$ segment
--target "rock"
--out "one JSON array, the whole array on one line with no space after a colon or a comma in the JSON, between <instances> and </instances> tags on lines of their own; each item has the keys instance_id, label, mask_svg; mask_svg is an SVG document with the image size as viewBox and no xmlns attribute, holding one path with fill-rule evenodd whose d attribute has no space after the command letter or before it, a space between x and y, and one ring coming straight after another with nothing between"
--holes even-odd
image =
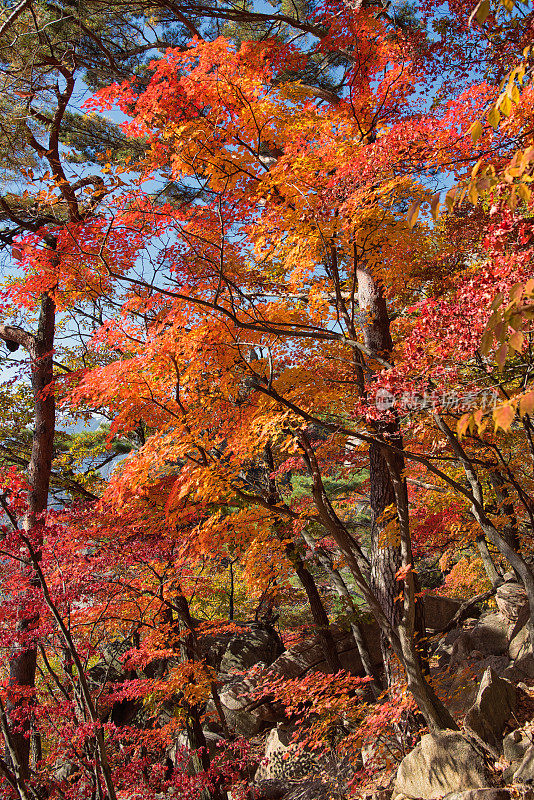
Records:
<instances>
[{"instance_id":1,"label":"rock","mask_svg":"<svg viewBox=\"0 0 534 800\"><path fill-rule=\"evenodd\" d=\"M510 641L508 650L511 659L514 660L521 658L532 653L532 649L528 630L526 626L523 626L519 631Z\"/></svg>"},{"instance_id":2,"label":"rock","mask_svg":"<svg viewBox=\"0 0 534 800\"><path fill-rule=\"evenodd\" d=\"M514 773L513 780L515 782L529 784L534 782L534 745L530 744L525 753L522 760Z\"/></svg>"},{"instance_id":3,"label":"rock","mask_svg":"<svg viewBox=\"0 0 534 800\"><path fill-rule=\"evenodd\" d=\"M290 787L285 781L278 779L266 779L258 781L254 786L254 790L256 788L258 800L280 800L289 792Z\"/></svg>"},{"instance_id":4,"label":"rock","mask_svg":"<svg viewBox=\"0 0 534 800\"><path fill-rule=\"evenodd\" d=\"M229 641L220 660L219 672L228 673L246 670L261 661L267 665L272 664L284 650L282 642L275 630L267 626L259 624L252 624L246 632L234 635Z\"/></svg>"},{"instance_id":5,"label":"rock","mask_svg":"<svg viewBox=\"0 0 534 800\"><path fill-rule=\"evenodd\" d=\"M425 594L423 598L425 618L425 623L427 630L438 632L446 627L450 623L454 616L462 605L462 601L447 597L433 594Z\"/></svg>"},{"instance_id":6,"label":"rock","mask_svg":"<svg viewBox=\"0 0 534 800\"><path fill-rule=\"evenodd\" d=\"M507 680L499 677L490 666L485 672L482 678L474 705L470 708L465 717L464 725L497 751L502 751L502 735L505 726L512 713L514 713L517 705L516 688Z\"/></svg>"},{"instance_id":7,"label":"rock","mask_svg":"<svg viewBox=\"0 0 534 800\"><path fill-rule=\"evenodd\" d=\"M518 683L522 681L531 682L534 678L534 657L531 652L515 660L505 671L503 674L507 679L514 683Z\"/></svg>"},{"instance_id":8,"label":"rock","mask_svg":"<svg viewBox=\"0 0 534 800\"><path fill-rule=\"evenodd\" d=\"M69 781L78 775L80 775L81 770L80 765L75 762L67 760L57 760L54 766L53 772L55 780L60 781Z\"/></svg>"},{"instance_id":9,"label":"rock","mask_svg":"<svg viewBox=\"0 0 534 800\"><path fill-rule=\"evenodd\" d=\"M407 797L428 800L439 798L448 793L462 791L473 788L484 788L492 785L491 776L484 760L469 741L460 733L455 731L444 731L423 736L419 743L403 760L398 768L393 796L403 794Z\"/></svg>"},{"instance_id":10,"label":"rock","mask_svg":"<svg viewBox=\"0 0 534 800\"><path fill-rule=\"evenodd\" d=\"M311 670L326 673L331 671L327 664L321 647L316 636L298 643L295 647L285 651L271 666L269 672L274 675L280 675L287 678L299 678ZM334 625L331 628L343 669L358 677L365 674L358 650L351 632ZM379 628L375 622L363 622L361 626L362 635L368 650L373 667L382 667L382 658Z\"/></svg>"},{"instance_id":11,"label":"rock","mask_svg":"<svg viewBox=\"0 0 534 800\"><path fill-rule=\"evenodd\" d=\"M451 665L462 663L474 651L479 651L485 655L500 655L506 653L508 649L508 630L506 621L497 612L484 615L474 627L464 630L454 643L451 656Z\"/></svg>"},{"instance_id":12,"label":"rock","mask_svg":"<svg viewBox=\"0 0 534 800\"><path fill-rule=\"evenodd\" d=\"M532 743L532 737L521 730L514 730L503 738L503 750L506 760L510 762L518 762L522 760L528 748ZM517 767L517 764L514 771Z\"/></svg>"},{"instance_id":13,"label":"rock","mask_svg":"<svg viewBox=\"0 0 534 800\"><path fill-rule=\"evenodd\" d=\"M284 648L281 640L275 629L271 625L257 622L248 622L239 626L240 630L236 632L235 628L227 632L222 632L204 634L199 637L199 645L200 651L206 662L218 672L242 671L261 661L269 665L283 652Z\"/></svg>"},{"instance_id":14,"label":"rock","mask_svg":"<svg viewBox=\"0 0 534 800\"><path fill-rule=\"evenodd\" d=\"M270 703L263 703L258 705L252 696L255 689L255 684L253 680L243 679L224 684L219 693L219 697L227 724L230 732L247 737L253 736L265 729L274 727L278 721L283 720L283 714L278 712ZM215 717L216 712L213 701L209 701L207 710Z\"/></svg>"},{"instance_id":15,"label":"rock","mask_svg":"<svg viewBox=\"0 0 534 800\"><path fill-rule=\"evenodd\" d=\"M506 620L509 625L515 625L520 618L524 618L523 626L528 618L528 601L525 589L513 579L502 584L497 588L496 597L496 604L501 614Z\"/></svg>"},{"instance_id":16,"label":"rock","mask_svg":"<svg viewBox=\"0 0 534 800\"><path fill-rule=\"evenodd\" d=\"M510 788L489 787L487 788L473 789L464 791L456 792L446 795L442 800L514 800L519 800L518 793L514 790L513 794ZM525 795L521 795L522 800L531 800Z\"/></svg>"},{"instance_id":17,"label":"rock","mask_svg":"<svg viewBox=\"0 0 534 800\"><path fill-rule=\"evenodd\" d=\"M167 754L173 765L177 764L190 775L196 774L200 766L194 763L198 760L198 756L191 752L192 748L190 739L187 733L184 731L178 734L172 746L167 752ZM204 735L209 756L212 758L221 752L218 743L223 741L223 737L209 731L204 730Z\"/></svg>"},{"instance_id":18,"label":"rock","mask_svg":"<svg viewBox=\"0 0 534 800\"><path fill-rule=\"evenodd\" d=\"M111 642L102 650L100 660L87 671L87 677L89 681L100 687L106 682L110 682L114 683L122 681L128 676L128 672L125 668L123 662L126 652L132 649L134 645L130 638L116 639Z\"/></svg>"},{"instance_id":19,"label":"rock","mask_svg":"<svg viewBox=\"0 0 534 800\"><path fill-rule=\"evenodd\" d=\"M454 643L463 634L463 629L461 628L455 628L443 636L438 642L433 651L433 656L438 659L438 668L443 669L450 661L452 655Z\"/></svg>"},{"instance_id":20,"label":"rock","mask_svg":"<svg viewBox=\"0 0 534 800\"><path fill-rule=\"evenodd\" d=\"M498 656L490 655L481 660L469 659L448 673L440 673L438 666L437 675L447 708L456 719L465 715L471 706L475 703L479 684L486 670L491 667L497 675L506 677L511 680L506 673L510 663L507 655Z\"/></svg>"},{"instance_id":21,"label":"rock","mask_svg":"<svg viewBox=\"0 0 534 800\"><path fill-rule=\"evenodd\" d=\"M265 755L255 775L255 782L271 779L279 779L302 778L320 770L319 765L307 749L298 749L292 741L294 731L291 727L280 723L276 728L270 731L267 737L265 745Z\"/></svg>"}]
</instances>

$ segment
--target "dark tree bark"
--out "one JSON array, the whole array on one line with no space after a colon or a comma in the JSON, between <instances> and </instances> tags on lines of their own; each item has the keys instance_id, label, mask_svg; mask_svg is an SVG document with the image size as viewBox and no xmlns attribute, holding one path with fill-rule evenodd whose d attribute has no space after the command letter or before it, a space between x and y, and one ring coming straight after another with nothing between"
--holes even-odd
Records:
<instances>
[{"instance_id":1,"label":"dark tree bark","mask_svg":"<svg viewBox=\"0 0 534 800\"><path fill-rule=\"evenodd\" d=\"M371 572L371 587L392 626L396 627L400 620L401 606L394 600L400 591L395 576L401 564L400 542L392 540L391 534L386 532L395 504L395 493L390 473L381 444L372 443L369 450L371 525L371 545L370 550ZM365 344L372 356L384 359L389 357L393 347L390 331L390 321L382 288L363 260L359 260L355 253L355 265L358 284L358 298L361 324ZM382 422L375 423L375 430L379 437L401 449L402 445L398 423L394 421ZM386 677L388 684L392 682L391 653L387 640L382 636L382 645ZM395 453L393 457L400 475L404 470L404 460L401 454Z\"/></svg>"},{"instance_id":2,"label":"dark tree bark","mask_svg":"<svg viewBox=\"0 0 534 800\"><path fill-rule=\"evenodd\" d=\"M13 326L0 326L0 338L7 342L15 342L25 348L30 358L32 387L35 410L31 457L28 470L29 493L27 513L23 522L23 528L39 556L43 540L44 521L42 514L46 512L53 454L53 443L55 427L55 401L53 387L53 355L55 324L55 303L47 293L41 297L41 307L37 333L33 335ZM15 717L23 704L17 690L25 690L34 688L37 653L37 646L32 633L39 622L34 613L28 613L23 606L19 611L18 630L18 642L13 648L9 663L9 685L12 690L7 709L9 715ZM27 776L30 756L30 722L27 716L26 721L13 727L11 738L23 771ZM39 581L30 563L26 570L32 587L39 587ZM52 253L51 257L54 261L57 257Z\"/></svg>"}]
</instances>

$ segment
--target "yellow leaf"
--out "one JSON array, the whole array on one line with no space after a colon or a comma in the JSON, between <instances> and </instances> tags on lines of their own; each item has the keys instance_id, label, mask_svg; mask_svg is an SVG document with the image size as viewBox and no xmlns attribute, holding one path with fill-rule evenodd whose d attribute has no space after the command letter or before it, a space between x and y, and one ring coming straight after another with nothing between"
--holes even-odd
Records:
<instances>
[{"instance_id":1,"label":"yellow leaf","mask_svg":"<svg viewBox=\"0 0 534 800\"><path fill-rule=\"evenodd\" d=\"M496 362L500 370L502 370L504 366L508 352L508 345L505 343L503 343L498 350L496 354Z\"/></svg>"},{"instance_id":2,"label":"yellow leaf","mask_svg":"<svg viewBox=\"0 0 534 800\"><path fill-rule=\"evenodd\" d=\"M496 407L493 411L493 415L495 430L501 428L505 431L509 429L515 416L515 409L508 403Z\"/></svg>"},{"instance_id":3,"label":"yellow leaf","mask_svg":"<svg viewBox=\"0 0 534 800\"><path fill-rule=\"evenodd\" d=\"M480 351L483 355L487 355L489 351L491 344L493 340L493 334L491 329L487 329L482 336L480 346Z\"/></svg>"},{"instance_id":4,"label":"yellow leaf","mask_svg":"<svg viewBox=\"0 0 534 800\"><path fill-rule=\"evenodd\" d=\"M414 227L420 208L421 204L418 200L412 204L409 210L407 216L407 222L410 229Z\"/></svg>"},{"instance_id":5,"label":"yellow leaf","mask_svg":"<svg viewBox=\"0 0 534 800\"><path fill-rule=\"evenodd\" d=\"M470 132L473 143L476 143L483 133L483 128L481 123L477 119L470 128Z\"/></svg>"},{"instance_id":6,"label":"yellow leaf","mask_svg":"<svg viewBox=\"0 0 534 800\"><path fill-rule=\"evenodd\" d=\"M433 196L431 202L431 212L434 219L435 220L436 220L438 215L440 203L440 197L439 193Z\"/></svg>"},{"instance_id":7,"label":"yellow leaf","mask_svg":"<svg viewBox=\"0 0 534 800\"><path fill-rule=\"evenodd\" d=\"M478 6L476 13L476 18L479 24L483 24L487 18L490 10L490 4L489 0L482 0Z\"/></svg>"},{"instance_id":8,"label":"yellow leaf","mask_svg":"<svg viewBox=\"0 0 534 800\"><path fill-rule=\"evenodd\" d=\"M448 191L445 198L445 202L449 210L452 210L457 191L456 187L454 187Z\"/></svg>"},{"instance_id":9,"label":"yellow leaf","mask_svg":"<svg viewBox=\"0 0 534 800\"><path fill-rule=\"evenodd\" d=\"M520 402L520 413L523 417L525 414L532 415L534 411L534 391L532 391L527 393L521 397Z\"/></svg>"},{"instance_id":10,"label":"yellow leaf","mask_svg":"<svg viewBox=\"0 0 534 800\"><path fill-rule=\"evenodd\" d=\"M518 184L517 190L519 195L526 203L530 202L531 196L531 190L524 183Z\"/></svg>"},{"instance_id":11,"label":"yellow leaf","mask_svg":"<svg viewBox=\"0 0 534 800\"><path fill-rule=\"evenodd\" d=\"M523 295L524 287L522 283L515 283L510 290L510 301L516 302L521 299L522 295Z\"/></svg>"},{"instance_id":12,"label":"yellow leaf","mask_svg":"<svg viewBox=\"0 0 534 800\"><path fill-rule=\"evenodd\" d=\"M476 181L472 181L469 187L468 196L468 197L472 204L476 205L478 198L477 184Z\"/></svg>"},{"instance_id":13,"label":"yellow leaf","mask_svg":"<svg viewBox=\"0 0 534 800\"><path fill-rule=\"evenodd\" d=\"M523 347L525 339L524 335L521 331L517 331L510 337L509 342L510 346L517 351L521 351Z\"/></svg>"},{"instance_id":14,"label":"yellow leaf","mask_svg":"<svg viewBox=\"0 0 534 800\"><path fill-rule=\"evenodd\" d=\"M494 129L498 128L500 120L500 114L499 110L497 106L493 106L488 115L488 122Z\"/></svg>"},{"instance_id":15,"label":"yellow leaf","mask_svg":"<svg viewBox=\"0 0 534 800\"><path fill-rule=\"evenodd\" d=\"M462 415L458 421L457 426L457 431L460 438L465 434L468 428L471 418L471 413L467 413Z\"/></svg>"},{"instance_id":16,"label":"yellow leaf","mask_svg":"<svg viewBox=\"0 0 534 800\"><path fill-rule=\"evenodd\" d=\"M504 115L509 116L512 110L512 103L510 98L508 94L501 95L499 102L499 109Z\"/></svg>"},{"instance_id":17,"label":"yellow leaf","mask_svg":"<svg viewBox=\"0 0 534 800\"><path fill-rule=\"evenodd\" d=\"M503 294L499 292L495 297L492 302L491 305L491 310L494 311L501 305L504 298Z\"/></svg>"},{"instance_id":18,"label":"yellow leaf","mask_svg":"<svg viewBox=\"0 0 534 800\"><path fill-rule=\"evenodd\" d=\"M482 164L484 158L480 158L475 165L472 170L471 175L473 178L476 175Z\"/></svg>"}]
</instances>

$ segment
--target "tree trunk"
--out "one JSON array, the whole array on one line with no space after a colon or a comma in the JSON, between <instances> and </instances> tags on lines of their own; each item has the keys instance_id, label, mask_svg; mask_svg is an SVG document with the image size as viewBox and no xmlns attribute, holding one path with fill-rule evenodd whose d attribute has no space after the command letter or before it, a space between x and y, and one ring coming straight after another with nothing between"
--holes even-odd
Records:
<instances>
[{"instance_id":1,"label":"tree trunk","mask_svg":"<svg viewBox=\"0 0 534 800\"><path fill-rule=\"evenodd\" d=\"M371 563L371 587L392 626L398 625L400 618L400 606L394 602L399 589L395 576L401 564L400 543L386 530L391 517L386 510L395 505L395 496L391 476L380 443L370 444L369 456L371 522L372 520L370 557ZM358 298L364 342L371 355L383 359L389 357L393 347L390 332L390 321L382 288L365 263L360 263L355 256L355 263L358 285ZM394 420L385 423L378 421L375 426L375 431L378 436L398 447L402 447L398 423ZM382 636L382 646L387 684L393 681L389 644ZM395 456L400 473L404 471L404 459L401 454Z\"/></svg>"},{"instance_id":2,"label":"tree trunk","mask_svg":"<svg viewBox=\"0 0 534 800\"><path fill-rule=\"evenodd\" d=\"M42 517L47 507L52 460L55 425L55 401L53 389L53 354L55 323L55 303L49 295L44 294L41 299L41 307L37 334L22 342L28 351L31 362L31 379L35 408L35 423L28 474L30 488L28 496L28 510L23 523L24 530L32 542L35 550L39 555L42 546L45 523ZM25 702L16 691L19 687L23 692L34 688L35 680L37 649L32 631L37 627L39 621L35 614L21 608L19 613L18 630L19 641L13 648L9 662L9 685L11 690L8 711L11 717L16 715ZM30 725L29 716L25 722L12 731L13 744L17 752L20 765L27 773L30 756ZM28 574L32 588L40 585L33 568L29 565Z\"/></svg>"},{"instance_id":3,"label":"tree trunk","mask_svg":"<svg viewBox=\"0 0 534 800\"><path fill-rule=\"evenodd\" d=\"M405 614L401 625L393 626L374 594L360 567L361 553L335 512L325 491L316 457L305 431L301 431L298 436L312 481L312 493L321 522L332 536L344 557L360 592L396 656L405 669L409 687L418 704L428 726L432 731L447 728L458 729L456 723L441 702L424 676L414 640L414 630L416 614L415 607L414 574L409 574L404 582L404 601ZM395 479L394 490L399 481L403 484L395 492L399 530L403 532L403 546L406 562L411 564L408 522L406 484L402 474L394 471L392 462L390 466L390 473Z\"/></svg>"}]
</instances>

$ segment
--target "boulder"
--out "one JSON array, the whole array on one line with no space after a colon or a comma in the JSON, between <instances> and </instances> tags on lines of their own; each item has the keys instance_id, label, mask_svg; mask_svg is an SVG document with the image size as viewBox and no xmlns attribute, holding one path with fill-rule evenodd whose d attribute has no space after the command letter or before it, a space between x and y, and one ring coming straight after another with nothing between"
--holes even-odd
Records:
<instances>
[{"instance_id":1,"label":"boulder","mask_svg":"<svg viewBox=\"0 0 534 800\"><path fill-rule=\"evenodd\" d=\"M517 783L531 784L534 783L534 745L530 744L525 753L519 765L516 769L513 776L513 781Z\"/></svg>"},{"instance_id":2,"label":"boulder","mask_svg":"<svg viewBox=\"0 0 534 800\"><path fill-rule=\"evenodd\" d=\"M301 677L309 671L319 671L327 674L331 671L326 662L322 648L315 636L300 642L294 647L284 652L271 666L269 672L274 675L278 675L288 678L296 678ZM342 667L355 676L364 676L365 673L357 647L351 632L333 624L331 628ZM375 621L361 623L361 630L373 667L381 667L383 662L380 641L380 631Z\"/></svg>"},{"instance_id":3,"label":"boulder","mask_svg":"<svg viewBox=\"0 0 534 800\"><path fill-rule=\"evenodd\" d=\"M474 705L470 708L465 717L464 724L467 729L473 732L497 752L502 751L502 734L509 718L516 711L517 699L515 686L507 680L499 677L490 666L483 674Z\"/></svg>"},{"instance_id":4,"label":"boulder","mask_svg":"<svg viewBox=\"0 0 534 800\"><path fill-rule=\"evenodd\" d=\"M79 763L65 759L56 760L53 770L54 779L60 782L73 780L75 777L80 775L81 769Z\"/></svg>"},{"instance_id":5,"label":"boulder","mask_svg":"<svg viewBox=\"0 0 534 800\"><path fill-rule=\"evenodd\" d=\"M461 606L463 601L447 597L433 594L426 594L423 597L426 630L438 632L446 627L451 621Z\"/></svg>"},{"instance_id":6,"label":"boulder","mask_svg":"<svg viewBox=\"0 0 534 800\"><path fill-rule=\"evenodd\" d=\"M173 765L178 764L181 770L185 770L187 774L192 775L196 774L202 768L199 762L198 756L194 753L188 733L184 731L178 734L173 744L166 753ZM204 730L207 749L211 759L221 752L218 743L224 741L222 737L209 731Z\"/></svg>"},{"instance_id":7,"label":"boulder","mask_svg":"<svg viewBox=\"0 0 534 800\"><path fill-rule=\"evenodd\" d=\"M284 648L279 636L273 628L259 624L251 624L245 632L236 634L229 640L223 653L218 668L220 672L227 673L243 671L253 666L259 662L270 665L280 656Z\"/></svg>"},{"instance_id":8,"label":"boulder","mask_svg":"<svg viewBox=\"0 0 534 800\"><path fill-rule=\"evenodd\" d=\"M489 788L474 789L452 793L445 796L442 800L532 800L533 795L517 792L515 788L512 790L511 788L487 787Z\"/></svg>"},{"instance_id":9,"label":"boulder","mask_svg":"<svg viewBox=\"0 0 534 800\"><path fill-rule=\"evenodd\" d=\"M505 736L503 740L503 750L505 759L510 762L520 762L523 758L527 750L532 743L532 737L522 730L518 729L513 731Z\"/></svg>"},{"instance_id":10,"label":"boulder","mask_svg":"<svg viewBox=\"0 0 534 800\"><path fill-rule=\"evenodd\" d=\"M254 778L255 782L276 779L288 779L303 778L320 770L320 766L307 749L300 748L292 741L294 729L284 724L279 724L276 728L270 731L266 740L264 758L260 764Z\"/></svg>"},{"instance_id":11,"label":"boulder","mask_svg":"<svg viewBox=\"0 0 534 800\"><path fill-rule=\"evenodd\" d=\"M508 627L505 619L498 613L490 613L482 616L476 625L463 631L453 644L451 659L451 665L461 664L474 652L478 652L484 655L500 655L508 652Z\"/></svg>"},{"instance_id":12,"label":"boulder","mask_svg":"<svg viewBox=\"0 0 534 800\"><path fill-rule=\"evenodd\" d=\"M281 800L290 791L290 787L287 782L279 779L263 779L254 785L254 790L256 791L258 800Z\"/></svg>"},{"instance_id":13,"label":"boulder","mask_svg":"<svg viewBox=\"0 0 534 800\"><path fill-rule=\"evenodd\" d=\"M510 641L508 651L511 659L515 661L517 659L523 658L524 656L532 654L532 649L530 641L529 632L526 626L524 626L514 635L513 635Z\"/></svg>"},{"instance_id":14,"label":"boulder","mask_svg":"<svg viewBox=\"0 0 534 800\"><path fill-rule=\"evenodd\" d=\"M528 617L528 601L525 589L513 579L502 584L497 588L496 595L496 603L499 611L509 625L513 626L517 623L519 619L524 619L523 623L524 625Z\"/></svg>"},{"instance_id":15,"label":"boulder","mask_svg":"<svg viewBox=\"0 0 534 800\"><path fill-rule=\"evenodd\" d=\"M440 672L439 665L437 671L437 677L447 707L456 720L466 714L470 707L475 703L479 684L486 671L490 666L497 675L506 677L511 680L506 673L510 663L507 655L498 656L492 655L481 658L474 658L474 652L466 661L447 673Z\"/></svg>"},{"instance_id":16,"label":"boulder","mask_svg":"<svg viewBox=\"0 0 534 800\"><path fill-rule=\"evenodd\" d=\"M509 680L514 683L518 683L522 681L529 683L534 679L534 657L531 652L527 652L526 655L516 658L511 665L507 668L503 674Z\"/></svg>"},{"instance_id":17,"label":"boulder","mask_svg":"<svg viewBox=\"0 0 534 800\"><path fill-rule=\"evenodd\" d=\"M210 666L218 672L242 671L261 661L269 665L284 651L283 644L276 630L270 625L258 622L248 622L240 625L237 631L233 628L228 631L209 633L204 633L199 636L199 648L202 656Z\"/></svg>"},{"instance_id":18,"label":"boulder","mask_svg":"<svg viewBox=\"0 0 534 800\"><path fill-rule=\"evenodd\" d=\"M256 687L253 680L243 679L224 684L219 693L219 697L228 728L231 733L243 736L250 737L255 735L263 730L274 727L277 723L283 719L283 714L276 709L268 702L258 704L253 695ZM213 701L209 701L207 710L213 717L217 716Z\"/></svg>"},{"instance_id":19,"label":"boulder","mask_svg":"<svg viewBox=\"0 0 534 800\"><path fill-rule=\"evenodd\" d=\"M491 786L492 781L489 770L483 758L466 738L461 733L454 731L443 731L424 735L414 749L403 760L398 768L393 796L404 795L409 798L415 798L422 800L433 800L449 793Z\"/></svg>"},{"instance_id":20,"label":"boulder","mask_svg":"<svg viewBox=\"0 0 534 800\"><path fill-rule=\"evenodd\" d=\"M125 668L123 663L126 652L132 649L134 645L131 639L127 638L112 640L101 652L99 661L87 671L87 677L90 682L101 688L107 682L116 683L125 680L128 676L128 672Z\"/></svg>"}]
</instances>

